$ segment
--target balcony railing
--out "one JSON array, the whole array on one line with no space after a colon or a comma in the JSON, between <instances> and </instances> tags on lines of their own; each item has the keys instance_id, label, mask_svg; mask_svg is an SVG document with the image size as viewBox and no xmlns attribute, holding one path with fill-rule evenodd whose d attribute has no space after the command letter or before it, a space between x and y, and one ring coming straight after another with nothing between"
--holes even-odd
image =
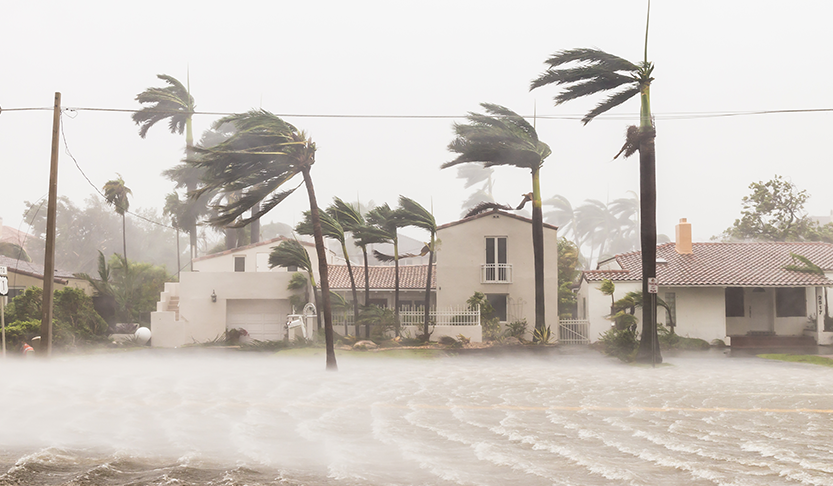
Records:
<instances>
[{"instance_id":1,"label":"balcony railing","mask_svg":"<svg viewBox=\"0 0 833 486\"><path fill-rule=\"evenodd\" d=\"M512 264L485 264L481 266L481 283L512 283Z\"/></svg>"}]
</instances>

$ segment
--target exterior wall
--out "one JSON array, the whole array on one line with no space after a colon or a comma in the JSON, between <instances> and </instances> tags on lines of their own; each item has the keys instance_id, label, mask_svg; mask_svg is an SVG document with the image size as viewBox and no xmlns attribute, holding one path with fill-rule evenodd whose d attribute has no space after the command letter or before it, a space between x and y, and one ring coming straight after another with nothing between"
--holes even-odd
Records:
<instances>
[{"instance_id":1,"label":"exterior wall","mask_svg":"<svg viewBox=\"0 0 833 486\"><path fill-rule=\"evenodd\" d=\"M29 275L16 273L12 268L8 268L8 282L10 290L18 290L22 291L31 286L43 288L43 279L40 277L36 277ZM81 289L88 295L93 296L93 291L91 285L85 280L73 278L61 279L61 282L53 282L53 290L59 290L68 287Z\"/></svg>"},{"instance_id":2,"label":"exterior wall","mask_svg":"<svg viewBox=\"0 0 833 486\"><path fill-rule=\"evenodd\" d=\"M588 282L583 279L577 297L579 309L579 318L589 320L588 336L591 342L598 341L601 335L612 327L612 322L606 318L610 313L611 297L603 294L599 289L601 282ZM615 282L614 300L622 299L629 292L641 290L641 283L635 282Z\"/></svg>"},{"instance_id":3,"label":"exterior wall","mask_svg":"<svg viewBox=\"0 0 833 486\"><path fill-rule=\"evenodd\" d=\"M535 316L535 292L531 226L529 222L497 214L442 228L437 232L441 244L437 256L437 305L439 309L464 305L476 290L486 294L505 294L509 296L508 320L527 319L529 338L534 328ZM544 227L545 299L546 324L556 331L558 323L557 232L551 228ZM490 236L507 237L507 263L512 265L512 283L481 283L481 266L485 263L486 245L485 238Z\"/></svg>"},{"instance_id":4,"label":"exterior wall","mask_svg":"<svg viewBox=\"0 0 833 486\"><path fill-rule=\"evenodd\" d=\"M166 298L164 291L156 312L151 314L152 344L156 347L175 347L194 342L202 342L214 339L226 331L227 300L266 299L288 299L290 295L287 286L292 274L288 272L187 272L181 274L181 281L179 285L166 284L166 290L169 294L178 293L180 314L179 320L175 320L174 312L166 312L162 305ZM211 297L212 293L216 294L218 301L212 302Z\"/></svg>"},{"instance_id":5,"label":"exterior wall","mask_svg":"<svg viewBox=\"0 0 833 486\"><path fill-rule=\"evenodd\" d=\"M665 292L674 292L676 297L676 334L684 337L699 338L711 343L715 338L728 343L727 336L727 326L725 314L725 292L723 287L660 287L658 295L662 296ZM666 313L663 308L658 308L657 312L658 322L667 325Z\"/></svg>"},{"instance_id":6,"label":"exterior wall","mask_svg":"<svg viewBox=\"0 0 833 486\"><path fill-rule=\"evenodd\" d=\"M288 272L285 268L276 267L268 270L268 256L272 249L280 244L280 240L275 242L243 247L225 252L219 255L199 258L193 262L195 272L234 272L235 257L245 257L246 261L245 268L245 273L258 272ZM315 248L311 246L303 245L309 255L314 274L318 277L318 260ZM327 252L328 263L332 263L332 252Z\"/></svg>"}]
</instances>

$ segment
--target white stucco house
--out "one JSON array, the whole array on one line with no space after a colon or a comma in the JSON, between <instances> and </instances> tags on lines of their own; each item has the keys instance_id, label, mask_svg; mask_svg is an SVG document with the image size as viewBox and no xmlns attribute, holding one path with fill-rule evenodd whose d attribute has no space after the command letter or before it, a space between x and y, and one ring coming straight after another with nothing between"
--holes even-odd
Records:
<instances>
[{"instance_id":1,"label":"white stucco house","mask_svg":"<svg viewBox=\"0 0 833 486\"><path fill-rule=\"evenodd\" d=\"M754 344L763 347L814 342L818 344L833 344L833 331L824 329L825 288L833 286L833 244L809 242L797 243L785 242L737 243L709 242L699 243L691 241L691 225L683 219L677 226L677 242L657 245L657 262L658 296L672 307L673 316L661 308L657 311L658 322L667 325L672 317L677 335L704 339L710 342L716 339L736 347ZM590 339L595 340L612 325L605 317L610 313L611 298L598 291L603 279L610 279L615 285L614 299L618 299L632 291L641 291L641 251L618 255L597 265L597 269L583 272L577 294L579 317L590 321ZM825 276L783 269L785 265L800 264L791 257L791 253L803 256L824 270Z\"/></svg>"},{"instance_id":2,"label":"white stucco house","mask_svg":"<svg viewBox=\"0 0 833 486\"><path fill-rule=\"evenodd\" d=\"M292 312L287 286L294 271L268 268L268 255L284 238L271 240L194 259L194 271L181 274L181 282L167 284L151 317L152 344L158 347L172 347L215 339L228 329L241 328L258 340L276 340L284 337L286 318ZM530 333L534 324L534 274L531 235L531 220L505 211L493 210L440 226L437 235L440 242L431 284L432 304L436 306L434 339L447 335L464 334L476 342L482 338L479 326L461 326L459 318L468 298L478 291L483 292L495 308L502 324L526 318ZM557 227L544 224L546 316L554 332L557 327ZM403 308L419 308L424 302L428 265L400 265L400 303ZM390 308L394 305L394 267L389 265L369 267L371 303ZM328 252L329 283L332 291L353 300L346 266L333 252ZM360 304L364 302L364 271L362 261L353 263ZM305 243L317 278L319 274L314 245ZM347 332L356 332L350 324Z\"/></svg>"}]
</instances>

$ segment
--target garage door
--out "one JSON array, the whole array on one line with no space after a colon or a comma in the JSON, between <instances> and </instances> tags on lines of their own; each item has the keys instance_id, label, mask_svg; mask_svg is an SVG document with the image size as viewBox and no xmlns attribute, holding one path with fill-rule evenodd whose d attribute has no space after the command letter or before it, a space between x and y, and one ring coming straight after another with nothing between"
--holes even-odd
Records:
<instances>
[{"instance_id":1,"label":"garage door","mask_svg":"<svg viewBox=\"0 0 833 486\"><path fill-rule=\"evenodd\" d=\"M246 330L251 338L262 341L274 341L284 339L284 325L289 307L288 301L282 300L239 299L227 301L227 314L226 325L227 329L237 328Z\"/></svg>"}]
</instances>

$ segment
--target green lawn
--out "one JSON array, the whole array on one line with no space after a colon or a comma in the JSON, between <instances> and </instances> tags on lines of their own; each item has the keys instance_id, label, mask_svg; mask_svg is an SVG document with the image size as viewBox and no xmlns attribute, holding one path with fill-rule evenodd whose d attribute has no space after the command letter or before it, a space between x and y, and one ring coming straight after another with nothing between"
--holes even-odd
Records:
<instances>
[{"instance_id":1,"label":"green lawn","mask_svg":"<svg viewBox=\"0 0 833 486\"><path fill-rule=\"evenodd\" d=\"M756 356L761 358L791 362L797 362L806 363L824 366L833 367L833 359L814 355L802 355L780 354L761 354Z\"/></svg>"}]
</instances>

